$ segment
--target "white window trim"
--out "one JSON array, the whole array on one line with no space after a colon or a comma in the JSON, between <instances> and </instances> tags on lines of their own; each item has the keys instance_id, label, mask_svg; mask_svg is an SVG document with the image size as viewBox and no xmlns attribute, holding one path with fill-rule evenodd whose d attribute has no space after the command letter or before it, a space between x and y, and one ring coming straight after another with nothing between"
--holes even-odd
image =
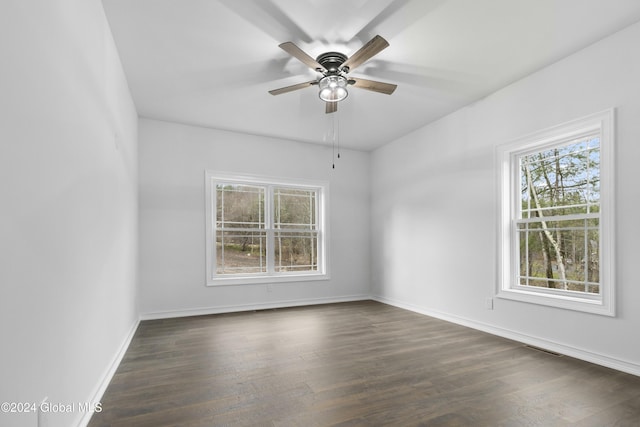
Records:
<instances>
[{"instance_id":1,"label":"white window trim","mask_svg":"<svg viewBox=\"0 0 640 427\"><path fill-rule=\"evenodd\" d=\"M497 147L496 154L498 194L498 273L496 296L501 298L615 317L615 246L614 211L615 179L614 138L615 119L614 108L525 136ZM527 290L515 287L518 264L515 254L512 220L516 215L518 201L514 200L515 186L519 189L518 168L515 158L525 152L543 149L547 146L554 146L564 139L574 138L597 130L600 135L600 252L601 259L600 272L600 285L601 293L596 298L588 296L578 296L567 293L538 289Z\"/></svg>"},{"instance_id":2,"label":"white window trim","mask_svg":"<svg viewBox=\"0 0 640 427\"><path fill-rule=\"evenodd\" d=\"M329 223L327 216L329 209L329 183L324 181L291 180L254 175L225 173L205 170L205 191L206 251L206 286L260 284L329 280ZM236 182L240 184L278 186L313 189L318 191L317 215L319 248L318 255L318 271L310 272L265 273L217 277L215 273L216 248L215 241L215 218L216 188L215 183L220 181L227 182Z\"/></svg>"}]
</instances>

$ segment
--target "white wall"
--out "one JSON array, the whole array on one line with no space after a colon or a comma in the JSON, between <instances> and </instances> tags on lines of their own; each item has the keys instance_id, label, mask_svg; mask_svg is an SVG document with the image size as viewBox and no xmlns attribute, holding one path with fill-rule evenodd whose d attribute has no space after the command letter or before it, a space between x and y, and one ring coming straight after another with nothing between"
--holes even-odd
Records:
<instances>
[{"instance_id":1,"label":"white wall","mask_svg":"<svg viewBox=\"0 0 640 427\"><path fill-rule=\"evenodd\" d=\"M0 402L39 402L47 396L49 402L67 404L87 401L94 398L119 351L137 321L136 297L137 245L137 117L103 11L99 0L7 0L0 5L0 191ZM40 425L68 427L80 423L84 414L77 411L67 414L43 414ZM0 426L36 426L36 414L19 415L0 413Z\"/></svg>"},{"instance_id":2,"label":"white wall","mask_svg":"<svg viewBox=\"0 0 640 427\"><path fill-rule=\"evenodd\" d=\"M341 159L336 162L336 169L331 169L332 147L321 146L145 119L140 119L139 124L140 188L140 302L142 315L147 318L242 310L257 308L368 298L370 281L369 195L369 153L343 150ZM328 181L330 186L330 280L267 285L205 286L205 208L204 175L206 169L215 171L259 175L269 177Z\"/></svg>"},{"instance_id":3,"label":"white wall","mask_svg":"<svg viewBox=\"0 0 640 427\"><path fill-rule=\"evenodd\" d=\"M537 344L640 375L640 287L636 269L640 258L640 224L637 219L640 200L638 165L640 154L640 24L636 24L482 100L375 151L372 156L372 236L373 294L381 300L528 342ZM484 308L485 298L493 296L496 280L497 199L494 152L496 146L526 134L610 108L617 109L617 154L616 158L617 200L617 256L618 316L613 318L497 299L493 312Z\"/></svg>"}]
</instances>

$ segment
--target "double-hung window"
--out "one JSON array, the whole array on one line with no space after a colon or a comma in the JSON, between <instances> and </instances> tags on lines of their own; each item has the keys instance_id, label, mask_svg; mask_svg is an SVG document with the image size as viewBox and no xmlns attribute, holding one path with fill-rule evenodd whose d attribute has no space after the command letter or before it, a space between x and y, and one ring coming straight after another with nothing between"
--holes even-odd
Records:
<instances>
[{"instance_id":1,"label":"double-hung window","mask_svg":"<svg viewBox=\"0 0 640 427\"><path fill-rule=\"evenodd\" d=\"M498 163L500 167L500 275L498 297L614 316L613 242L613 110L601 113L528 136L498 148Z\"/></svg>"},{"instance_id":2,"label":"double-hung window","mask_svg":"<svg viewBox=\"0 0 640 427\"><path fill-rule=\"evenodd\" d=\"M328 187L325 183L307 182L294 182L256 177L244 177L206 172L207 236L207 285L226 284L263 283L287 281L316 280L327 278L327 253L326 206Z\"/></svg>"}]
</instances>

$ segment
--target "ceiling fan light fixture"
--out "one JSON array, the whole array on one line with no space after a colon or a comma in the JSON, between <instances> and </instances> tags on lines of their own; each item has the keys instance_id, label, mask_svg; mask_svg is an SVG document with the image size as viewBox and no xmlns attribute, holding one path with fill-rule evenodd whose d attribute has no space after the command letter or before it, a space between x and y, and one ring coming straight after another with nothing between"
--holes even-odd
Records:
<instances>
[{"instance_id":1,"label":"ceiling fan light fixture","mask_svg":"<svg viewBox=\"0 0 640 427\"><path fill-rule=\"evenodd\" d=\"M319 95L320 99L326 102L337 102L343 100L348 96L348 92L346 88L348 84L348 82L346 78L340 75L329 75L322 78L319 82Z\"/></svg>"}]
</instances>

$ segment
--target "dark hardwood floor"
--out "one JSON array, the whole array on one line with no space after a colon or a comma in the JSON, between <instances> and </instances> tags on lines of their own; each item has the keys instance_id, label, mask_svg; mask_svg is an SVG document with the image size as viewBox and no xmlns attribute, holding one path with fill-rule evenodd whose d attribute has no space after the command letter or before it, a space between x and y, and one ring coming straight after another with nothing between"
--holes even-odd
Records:
<instances>
[{"instance_id":1,"label":"dark hardwood floor","mask_svg":"<svg viewBox=\"0 0 640 427\"><path fill-rule=\"evenodd\" d=\"M94 414L90 426L500 426L640 426L640 378L564 356L557 356L481 332L376 302L358 302L142 322L102 401L103 412Z\"/></svg>"}]
</instances>

